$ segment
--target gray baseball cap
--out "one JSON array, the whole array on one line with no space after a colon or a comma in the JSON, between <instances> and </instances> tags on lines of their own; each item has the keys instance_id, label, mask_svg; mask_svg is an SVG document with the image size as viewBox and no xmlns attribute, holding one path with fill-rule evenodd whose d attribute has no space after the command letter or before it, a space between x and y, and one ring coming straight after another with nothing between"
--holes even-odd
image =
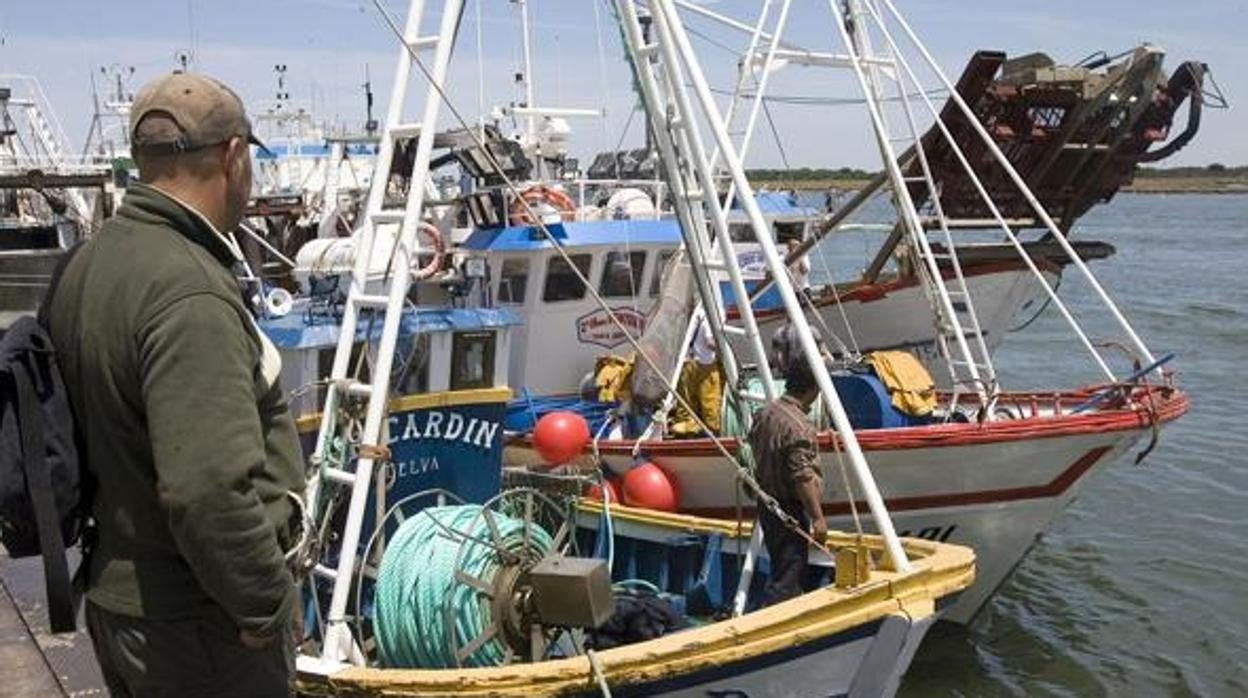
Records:
<instances>
[{"instance_id":1,"label":"gray baseball cap","mask_svg":"<svg viewBox=\"0 0 1248 698\"><path fill-rule=\"evenodd\" d=\"M234 137L243 138L267 152L267 148L254 135L242 102L236 94L222 83L210 77L191 73L174 73L149 82L140 89L130 110L130 130L132 147L135 151L148 154L168 154L191 151L225 142ZM146 116L159 113L165 114L177 125L176 129L139 129Z\"/></svg>"}]
</instances>

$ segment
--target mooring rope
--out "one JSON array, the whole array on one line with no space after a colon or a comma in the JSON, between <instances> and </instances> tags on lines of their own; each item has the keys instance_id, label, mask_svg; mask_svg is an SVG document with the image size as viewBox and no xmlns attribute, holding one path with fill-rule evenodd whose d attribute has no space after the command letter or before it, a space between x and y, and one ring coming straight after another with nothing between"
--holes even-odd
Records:
<instances>
[{"instance_id":1,"label":"mooring rope","mask_svg":"<svg viewBox=\"0 0 1248 698\"><path fill-rule=\"evenodd\" d=\"M502 637L491 632L491 599L470 583L459 581L467 576L491 586L509 553L521 559L539 557L552 549L552 537L539 526L492 511L486 515L478 504L430 507L402 523L388 543L377 577L374 626L381 657L386 667L430 668L487 667L506 663L507 649ZM456 657L458 648L470 648L475 641L480 644L465 657Z\"/></svg>"}]
</instances>

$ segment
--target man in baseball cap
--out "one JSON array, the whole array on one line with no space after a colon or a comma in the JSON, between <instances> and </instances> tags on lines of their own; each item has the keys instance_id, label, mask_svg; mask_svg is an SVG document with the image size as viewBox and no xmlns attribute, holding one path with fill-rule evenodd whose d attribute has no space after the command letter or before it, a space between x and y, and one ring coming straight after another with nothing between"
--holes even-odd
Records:
<instances>
[{"instance_id":1,"label":"man in baseball cap","mask_svg":"<svg viewBox=\"0 0 1248 698\"><path fill-rule=\"evenodd\" d=\"M252 179L249 144L268 150L254 135L241 100L232 90L213 78L191 73L175 73L151 81L138 92L130 113L131 150L143 182L169 193L208 218L220 233L229 233L240 221L250 194Z\"/></svg>"},{"instance_id":2,"label":"man in baseball cap","mask_svg":"<svg viewBox=\"0 0 1248 698\"><path fill-rule=\"evenodd\" d=\"M131 111L132 152L142 181L131 184L116 215L71 257L48 304L49 327L86 453L84 462L97 483L91 507L99 535L88 561L86 618L103 674L112 696L289 696L293 671L292 621L299 598L282 550L290 545L290 493L301 494L304 483L302 458L292 417L279 382L280 357L255 325L232 270L241 257L230 233L240 222L250 194L252 130L239 97L218 81L200 75L174 73L142 87Z\"/></svg>"},{"instance_id":3,"label":"man in baseball cap","mask_svg":"<svg viewBox=\"0 0 1248 698\"><path fill-rule=\"evenodd\" d=\"M138 94L130 111L130 126L133 148L150 154L188 152L227 142L231 137L239 137L267 151L263 144L255 137L241 101L233 91L213 78L191 73L175 73L147 83ZM154 114L162 114L170 120L159 129L138 129L147 117Z\"/></svg>"}]
</instances>

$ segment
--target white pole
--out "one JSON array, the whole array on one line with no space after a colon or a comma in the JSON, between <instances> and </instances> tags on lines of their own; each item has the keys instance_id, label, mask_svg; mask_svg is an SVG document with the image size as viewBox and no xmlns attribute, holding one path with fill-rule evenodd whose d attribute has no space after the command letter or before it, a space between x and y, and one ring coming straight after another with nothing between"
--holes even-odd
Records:
<instances>
[{"instance_id":1,"label":"white pole","mask_svg":"<svg viewBox=\"0 0 1248 698\"><path fill-rule=\"evenodd\" d=\"M521 12L523 59L523 81L525 96L525 107L534 108L534 94L532 76L532 67L531 44L528 4L527 0L516 0L520 6ZM528 115L526 119L526 146L535 148L536 122L534 115Z\"/></svg>"},{"instance_id":2,"label":"white pole","mask_svg":"<svg viewBox=\"0 0 1248 698\"><path fill-rule=\"evenodd\" d=\"M659 41L659 48L664 55L663 66L667 73L672 98L677 109L686 143L682 147L688 154L697 173L702 174L698 179L703 205L709 209L716 233L715 243L738 305L740 319L744 327L746 338L759 365L766 366L766 353L756 319L749 305L749 296L740 267L737 263L727 220L727 211L719 199L711 166L695 122L693 111L684 88L684 81L679 62L670 41ZM780 396L769 372L761 370L759 375L769 400ZM656 16L656 31L670 31L670 17ZM716 312L722 311L722 297L716 287ZM767 228L756 228L757 234L771 238ZM717 109L713 112L717 120L721 118ZM713 283L716 279L710 274L706 274ZM691 71L701 70L693 64ZM694 260L702 264L706 259Z\"/></svg>"},{"instance_id":3,"label":"white pole","mask_svg":"<svg viewBox=\"0 0 1248 698\"><path fill-rule=\"evenodd\" d=\"M900 572L909 572L910 566L882 498L833 384L800 303L790 284L781 281L775 285L782 298L791 322L796 326L806 358L810 364L861 487L895 569ZM720 149L741 197L741 202L755 230L766 231L766 225L754 197L753 189L745 176L736 150L723 126L723 122L693 50L670 0L655 0L654 4L664 16L685 64L689 67L687 76L707 114L707 122ZM769 235L759 235L759 243L770 273L778 280L784 279L785 269L774 242Z\"/></svg>"}]
</instances>

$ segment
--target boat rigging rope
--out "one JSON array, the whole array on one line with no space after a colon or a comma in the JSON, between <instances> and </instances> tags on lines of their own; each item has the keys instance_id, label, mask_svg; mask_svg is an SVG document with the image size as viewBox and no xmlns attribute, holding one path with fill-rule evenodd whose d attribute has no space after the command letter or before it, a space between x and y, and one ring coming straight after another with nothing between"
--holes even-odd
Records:
<instances>
[{"instance_id":1,"label":"boat rigging rope","mask_svg":"<svg viewBox=\"0 0 1248 698\"><path fill-rule=\"evenodd\" d=\"M536 561L553 547L552 538L542 527L492 511L487 519L480 504L429 507L401 524L388 543L377 575L374 625L381 658L386 667L427 668L484 667L497 666L506 663L509 649L492 625L491 598L473 585L459 580L468 575L490 586L509 556L524 561ZM475 649L462 658L457 657L457 648L469 649L476 645Z\"/></svg>"},{"instance_id":2,"label":"boat rigging rope","mask_svg":"<svg viewBox=\"0 0 1248 698\"><path fill-rule=\"evenodd\" d=\"M586 653L589 663L600 692L603 698L612 698L612 694L605 677L605 674L598 657L594 650L588 649Z\"/></svg>"},{"instance_id":3,"label":"boat rigging rope","mask_svg":"<svg viewBox=\"0 0 1248 698\"><path fill-rule=\"evenodd\" d=\"M449 99L443 86L438 83L415 49L404 38L403 31L380 0L372 0L373 5L432 89L436 91L450 113L465 131L465 133L480 150L507 190L519 200L535 222L533 226L547 241L585 288L590 299L605 313L637 355L659 378L668 392L682 405L728 463L734 468L736 477L749 489L761 506L765 507L789 529L804 539L809 545L831 556L824 540L815 540L800 522L781 508L777 500L763 489L748 469L743 466L723 442L698 415L648 353L642 349L638 340L604 299L587 277L572 260L569 253L527 202L520 195L518 187L462 114ZM391 251L391 261L397 250L399 241L397 237ZM388 263L383 279L393 272L392 265Z\"/></svg>"}]
</instances>

